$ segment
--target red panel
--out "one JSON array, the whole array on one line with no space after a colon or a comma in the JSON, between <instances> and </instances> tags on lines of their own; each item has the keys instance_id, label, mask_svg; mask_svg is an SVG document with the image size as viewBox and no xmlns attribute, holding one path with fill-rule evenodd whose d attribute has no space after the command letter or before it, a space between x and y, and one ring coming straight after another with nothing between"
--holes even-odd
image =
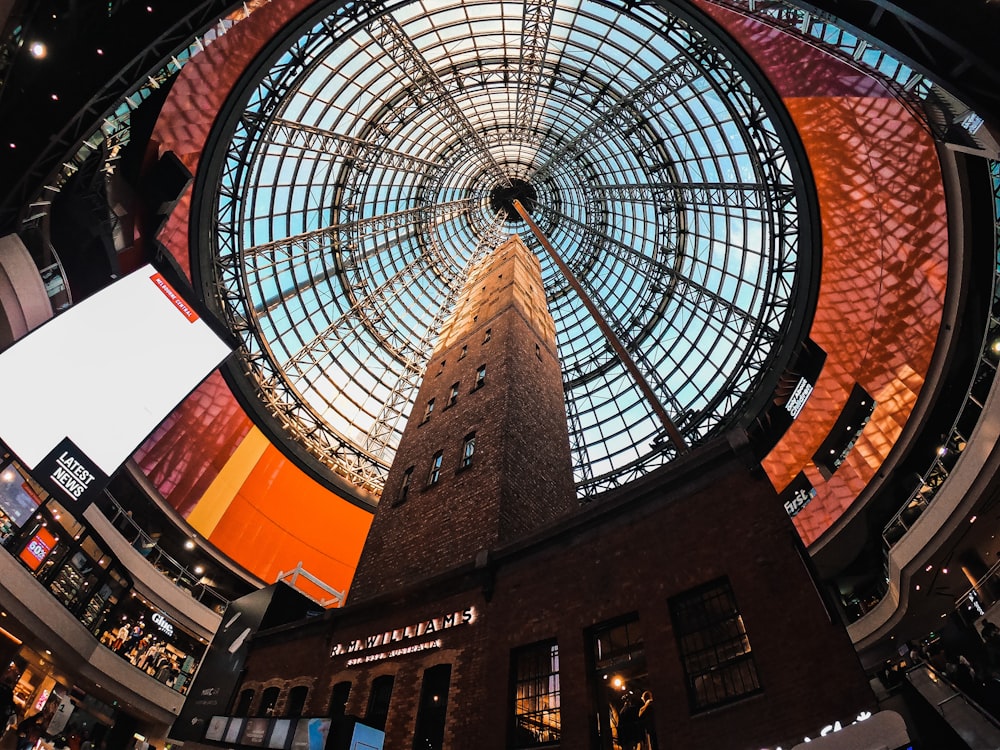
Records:
<instances>
[{"instance_id":1,"label":"red panel","mask_svg":"<svg viewBox=\"0 0 1000 750\"><path fill-rule=\"evenodd\" d=\"M133 456L139 467L180 515L186 518L251 428L251 421L239 406L219 372L215 371L168 416Z\"/></svg>"},{"instance_id":2,"label":"red panel","mask_svg":"<svg viewBox=\"0 0 1000 750\"><path fill-rule=\"evenodd\" d=\"M300 470L272 446L268 448L210 537L212 543L266 581L273 581L279 572L291 570L301 561L307 571L342 592L350 585L372 518L370 513L347 502L320 486Z\"/></svg>"}]
</instances>

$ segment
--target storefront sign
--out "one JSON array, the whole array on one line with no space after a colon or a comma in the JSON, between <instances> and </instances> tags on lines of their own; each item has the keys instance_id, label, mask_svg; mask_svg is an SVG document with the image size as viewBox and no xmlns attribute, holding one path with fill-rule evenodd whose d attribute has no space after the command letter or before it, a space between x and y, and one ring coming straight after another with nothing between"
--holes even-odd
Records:
<instances>
[{"instance_id":1,"label":"storefront sign","mask_svg":"<svg viewBox=\"0 0 1000 750\"><path fill-rule=\"evenodd\" d=\"M477 613L473 606L461 611L458 611L393 630L371 635L344 643L335 644L331 651L331 657L388 647L416 638L435 634L439 631L473 623ZM390 654L396 656L430 648L440 647L440 641L433 641L427 644L415 644L411 646L401 646L390 649L377 656L379 658L389 658ZM364 660L352 659L349 663L359 663Z\"/></svg>"},{"instance_id":2,"label":"storefront sign","mask_svg":"<svg viewBox=\"0 0 1000 750\"><path fill-rule=\"evenodd\" d=\"M798 416L813 391L813 386L806 378L802 377L799 380L792 394L786 403L785 408L793 419Z\"/></svg>"},{"instance_id":3,"label":"storefront sign","mask_svg":"<svg viewBox=\"0 0 1000 750\"><path fill-rule=\"evenodd\" d=\"M174 632L174 627L163 614L157 612L152 615L151 620L159 629L161 631L168 636L173 636Z\"/></svg>"},{"instance_id":4,"label":"storefront sign","mask_svg":"<svg viewBox=\"0 0 1000 750\"><path fill-rule=\"evenodd\" d=\"M789 516L794 518L818 493L804 473L800 472L786 488L780 493L779 498Z\"/></svg>"}]
</instances>

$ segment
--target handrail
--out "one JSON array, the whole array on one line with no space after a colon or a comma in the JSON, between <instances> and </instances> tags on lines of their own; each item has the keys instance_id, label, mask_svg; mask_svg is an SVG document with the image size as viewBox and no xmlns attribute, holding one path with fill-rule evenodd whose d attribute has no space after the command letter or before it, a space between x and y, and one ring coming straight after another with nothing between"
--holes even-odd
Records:
<instances>
[{"instance_id":1,"label":"handrail","mask_svg":"<svg viewBox=\"0 0 1000 750\"><path fill-rule=\"evenodd\" d=\"M341 607L344 603L345 593L333 588L304 569L302 561L299 561L295 568L290 571L280 571L276 578L276 582L283 581L316 601L323 607L334 606ZM300 576L332 596L328 599L317 600L296 584Z\"/></svg>"},{"instance_id":2,"label":"handrail","mask_svg":"<svg viewBox=\"0 0 1000 750\"><path fill-rule=\"evenodd\" d=\"M883 559L887 574L877 579L865 595L876 600L869 606L863 606L848 616L851 621L861 619L888 591L889 550L898 545L942 489L965 448L983 412L985 401L995 381L1000 357L1000 318L993 312L1000 309L1000 161L988 160L993 193L994 219L994 271L992 279L990 314L980 344L977 364L957 415L927 470L918 476L917 484L883 528ZM955 607L962 605L960 599Z\"/></svg>"},{"instance_id":3,"label":"handrail","mask_svg":"<svg viewBox=\"0 0 1000 750\"><path fill-rule=\"evenodd\" d=\"M145 532L106 488L104 494L110 500L115 512L111 522L123 537L145 557L151 565L180 588L189 591L196 600L219 611L229 605L229 600L209 586L201 582L200 577L176 560L162 549L150 535ZM135 534L130 537L122 526L125 526ZM205 598L211 600L206 603Z\"/></svg>"},{"instance_id":4,"label":"handrail","mask_svg":"<svg viewBox=\"0 0 1000 750\"><path fill-rule=\"evenodd\" d=\"M948 477L983 411L984 396L976 394L977 389L988 389L996 377L998 354L997 343L1000 339L1000 319L993 314L1000 292L998 281L1000 274L1000 162L989 161L994 197L995 247L991 297L994 302L979 348L979 360L971 382L967 389L962 405L945 441L928 470L920 478L920 482L883 530L883 538L886 548L890 549L901 539L938 493Z\"/></svg>"}]
</instances>

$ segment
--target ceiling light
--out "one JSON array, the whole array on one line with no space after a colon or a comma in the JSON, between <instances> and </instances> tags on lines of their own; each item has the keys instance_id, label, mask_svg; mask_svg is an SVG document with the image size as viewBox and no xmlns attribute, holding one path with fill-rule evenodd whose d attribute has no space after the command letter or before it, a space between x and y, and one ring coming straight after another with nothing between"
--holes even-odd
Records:
<instances>
[{"instance_id":1,"label":"ceiling light","mask_svg":"<svg viewBox=\"0 0 1000 750\"><path fill-rule=\"evenodd\" d=\"M925 568L925 572L929 572L933 569L933 565L932 564L928 564Z\"/></svg>"},{"instance_id":2,"label":"ceiling light","mask_svg":"<svg viewBox=\"0 0 1000 750\"><path fill-rule=\"evenodd\" d=\"M45 44L39 41L34 41L29 46L29 51L32 56L37 59L43 59L47 54L47 49Z\"/></svg>"},{"instance_id":3,"label":"ceiling light","mask_svg":"<svg viewBox=\"0 0 1000 750\"><path fill-rule=\"evenodd\" d=\"M921 589L920 584L916 584L915 589L915 590L919 591Z\"/></svg>"},{"instance_id":4,"label":"ceiling light","mask_svg":"<svg viewBox=\"0 0 1000 750\"><path fill-rule=\"evenodd\" d=\"M973 523L977 520L977 516L975 515L973 515L969 520L970 525L972 523Z\"/></svg>"},{"instance_id":5,"label":"ceiling light","mask_svg":"<svg viewBox=\"0 0 1000 750\"><path fill-rule=\"evenodd\" d=\"M204 570L203 566L199 565L198 565L194 567L193 572L197 575L201 575L204 571Z\"/></svg>"},{"instance_id":6,"label":"ceiling light","mask_svg":"<svg viewBox=\"0 0 1000 750\"><path fill-rule=\"evenodd\" d=\"M947 574L949 571L950 570L946 567L942 568L942 574Z\"/></svg>"},{"instance_id":7,"label":"ceiling light","mask_svg":"<svg viewBox=\"0 0 1000 750\"><path fill-rule=\"evenodd\" d=\"M185 543L184 545L186 549L191 550L195 548L195 543L192 539L188 539Z\"/></svg>"}]
</instances>

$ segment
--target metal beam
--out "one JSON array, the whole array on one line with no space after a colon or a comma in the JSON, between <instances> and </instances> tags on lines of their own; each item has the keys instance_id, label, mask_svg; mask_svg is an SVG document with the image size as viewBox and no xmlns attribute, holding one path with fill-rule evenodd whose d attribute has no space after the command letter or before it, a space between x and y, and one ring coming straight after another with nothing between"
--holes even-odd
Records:
<instances>
[{"instance_id":1,"label":"metal beam","mask_svg":"<svg viewBox=\"0 0 1000 750\"><path fill-rule=\"evenodd\" d=\"M627 350L618 338L567 264L561 258L521 203L515 199L512 204L521 217L527 224L536 238L559 269L593 318L604 336L643 394L653 411L660 420L668 436L678 453L685 453L689 449L686 442Z\"/></svg>"}]
</instances>

